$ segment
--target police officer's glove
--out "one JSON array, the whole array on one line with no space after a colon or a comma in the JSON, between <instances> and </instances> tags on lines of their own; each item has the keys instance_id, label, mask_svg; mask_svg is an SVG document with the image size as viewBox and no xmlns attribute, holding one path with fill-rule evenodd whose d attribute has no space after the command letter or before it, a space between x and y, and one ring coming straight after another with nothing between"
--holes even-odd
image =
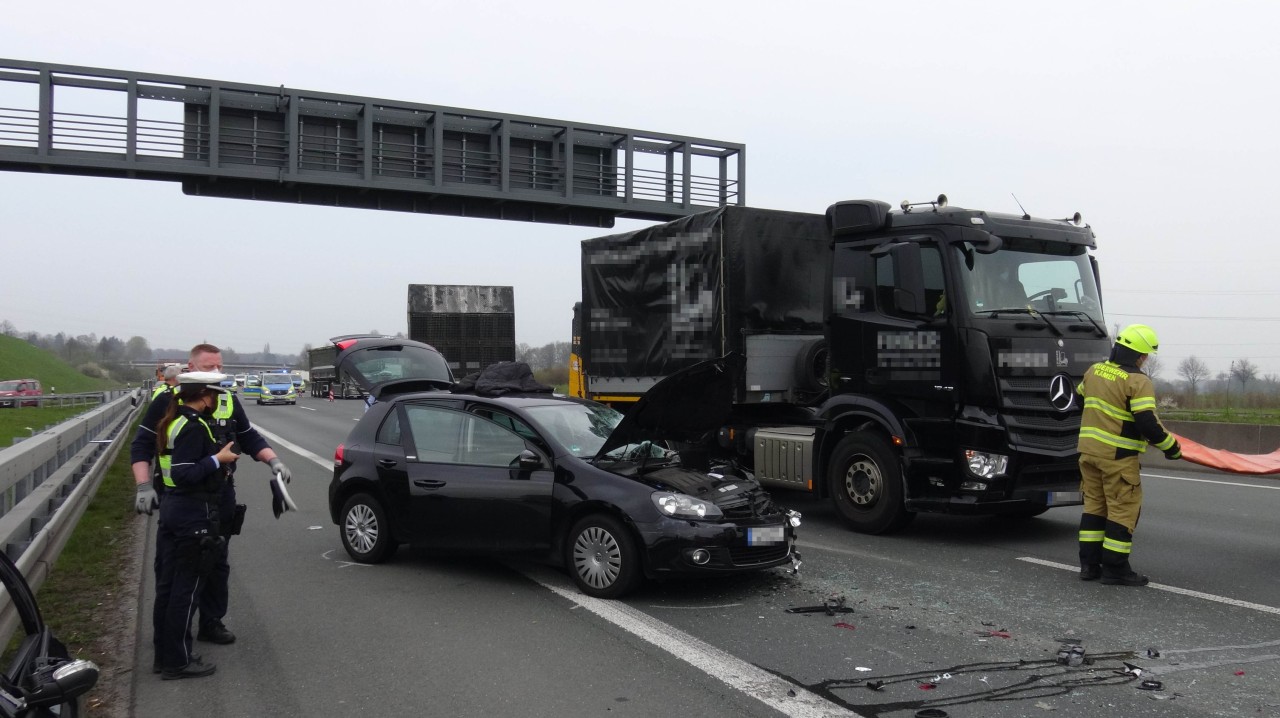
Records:
<instances>
[{"instance_id":1,"label":"police officer's glove","mask_svg":"<svg viewBox=\"0 0 1280 718\"><path fill-rule=\"evenodd\" d=\"M1182 457L1180 444L1175 440L1174 444L1163 452L1166 459L1175 460L1181 459Z\"/></svg>"},{"instance_id":2,"label":"police officer's glove","mask_svg":"<svg viewBox=\"0 0 1280 718\"><path fill-rule=\"evenodd\" d=\"M151 515L155 509L159 507L159 501L157 493L153 487L151 481L147 481L136 485L135 509L137 513Z\"/></svg>"},{"instance_id":3,"label":"police officer's glove","mask_svg":"<svg viewBox=\"0 0 1280 718\"><path fill-rule=\"evenodd\" d=\"M284 483L291 483L291 473L287 466L285 466L283 462L277 458L274 458L269 461L269 466L273 473L279 474Z\"/></svg>"}]
</instances>

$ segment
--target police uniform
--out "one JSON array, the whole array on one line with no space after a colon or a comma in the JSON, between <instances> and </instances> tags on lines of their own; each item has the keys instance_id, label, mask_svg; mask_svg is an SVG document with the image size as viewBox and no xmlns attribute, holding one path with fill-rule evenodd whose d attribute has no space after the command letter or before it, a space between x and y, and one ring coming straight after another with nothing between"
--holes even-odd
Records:
<instances>
[{"instance_id":1,"label":"police uniform","mask_svg":"<svg viewBox=\"0 0 1280 718\"><path fill-rule=\"evenodd\" d=\"M212 412L201 413L186 405L179 405L171 421L165 427L165 446L170 458L164 469L163 479L167 489L161 506L157 537L157 575L155 605L153 615L157 661L166 679L204 676L214 672L213 664L204 664L192 652L190 624L206 581L210 580L219 553L225 557L225 540L222 529L221 508L229 474L228 467L220 464L216 455L224 444L217 440ZM186 384L200 384L211 390L221 392L216 383L221 375L204 372L183 374L179 382Z\"/></svg>"},{"instance_id":2,"label":"police uniform","mask_svg":"<svg viewBox=\"0 0 1280 718\"><path fill-rule=\"evenodd\" d=\"M229 575L228 546L224 540L218 549L214 564L204 584L199 603L198 638L218 643L232 643L236 637L221 624L229 605ZM232 392L219 393L218 404L211 416L206 418L220 447L234 440L245 454L253 456L270 445L251 425L242 407ZM130 448L130 463L156 461L157 473L162 473L166 465L172 465L172 454L157 453L157 426L176 394L172 392L160 392L152 401L139 425ZM239 530L233 523L244 514L237 514L234 481L235 464L231 464L218 506L223 531ZM155 569L159 585L163 558L157 545ZM168 481L155 481L161 495L166 495L171 485Z\"/></svg>"},{"instance_id":3,"label":"police uniform","mask_svg":"<svg viewBox=\"0 0 1280 718\"><path fill-rule=\"evenodd\" d=\"M1084 503L1079 532L1080 577L1085 580L1101 579L1106 584L1145 585L1148 578L1133 571L1129 563L1133 533L1138 522L1142 500L1139 458L1150 443L1170 458L1180 458L1180 448L1174 436L1166 431L1156 416L1156 402L1152 382L1138 367L1142 356L1155 352L1158 346L1154 331L1144 325L1133 325L1120 332L1109 360L1092 365L1077 388L1084 405L1078 444Z\"/></svg>"}]
</instances>

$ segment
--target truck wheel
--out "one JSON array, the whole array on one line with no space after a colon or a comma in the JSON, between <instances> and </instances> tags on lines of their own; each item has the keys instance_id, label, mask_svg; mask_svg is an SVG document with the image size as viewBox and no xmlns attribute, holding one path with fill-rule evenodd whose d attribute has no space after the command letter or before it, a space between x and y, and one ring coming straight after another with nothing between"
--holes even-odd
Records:
<instances>
[{"instance_id":1,"label":"truck wheel","mask_svg":"<svg viewBox=\"0 0 1280 718\"><path fill-rule=\"evenodd\" d=\"M871 534L889 533L901 529L914 518L914 513L905 509L901 469L895 454L885 441L874 435L851 434L840 441L833 453L829 471L829 491L838 513L850 528L859 532Z\"/></svg>"},{"instance_id":2,"label":"truck wheel","mask_svg":"<svg viewBox=\"0 0 1280 718\"><path fill-rule=\"evenodd\" d=\"M804 344L796 356L795 379L800 388L812 391L820 391L827 388L829 383L828 378L829 356L828 344L826 339L815 339Z\"/></svg>"}]
</instances>

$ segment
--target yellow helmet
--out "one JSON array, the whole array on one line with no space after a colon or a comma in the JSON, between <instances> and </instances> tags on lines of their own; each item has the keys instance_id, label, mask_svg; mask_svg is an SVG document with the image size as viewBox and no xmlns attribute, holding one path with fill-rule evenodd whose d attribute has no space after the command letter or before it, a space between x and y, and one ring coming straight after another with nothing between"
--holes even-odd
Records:
<instances>
[{"instance_id":1,"label":"yellow helmet","mask_svg":"<svg viewBox=\"0 0 1280 718\"><path fill-rule=\"evenodd\" d=\"M1150 354L1158 351L1158 339L1154 330L1149 326L1142 324L1134 324L1126 327L1118 335L1116 341L1118 345L1124 346L1141 354Z\"/></svg>"}]
</instances>

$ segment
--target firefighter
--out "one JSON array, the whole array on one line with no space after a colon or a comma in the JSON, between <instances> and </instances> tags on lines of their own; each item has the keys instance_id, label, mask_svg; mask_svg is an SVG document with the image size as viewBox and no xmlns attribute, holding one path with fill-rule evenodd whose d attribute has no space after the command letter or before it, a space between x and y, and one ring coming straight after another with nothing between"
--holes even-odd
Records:
<instances>
[{"instance_id":1,"label":"firefighter","mask_svg":"<svg viewBox=\"0 0 1280 718\"><path fill-rule=\"evenodd\" d=\"M171 457L162 470L166 491L161 507L156 544L157 576L154 612L157 663L165 680L210 676L217 668L213 663L205 663L191 651L190 625L199 598L225 545L220 511L229 469L239 457L231 439L222 444L215 438L213 414L224 391L219 385L224 375L211 372L193 372L180 375L176 401L169 401L157 428L157 453Z\"/></svg>"},{"instance_id":2,"label":"firefighter","mask_svg":"<svg viewBox=\"0 0 1280 718\"><path fill-rule=\"evenodd\" d=\"M1077 389L1084 403L1078 446L1084 504L1079 530L1080 578L1112 585L1145 586L1150 579L1134 571L1129 564L1133 533L1138 521L1142 500L1139 457L1150 443L1171 459L1181 459L1180 445L1158 420L1152 381L1141 371L1149 356L1158 350L1158 339L1152 327L1136 323L1120 331L1108 360L1089 367Z\"/></svg>"}]
</instances>

